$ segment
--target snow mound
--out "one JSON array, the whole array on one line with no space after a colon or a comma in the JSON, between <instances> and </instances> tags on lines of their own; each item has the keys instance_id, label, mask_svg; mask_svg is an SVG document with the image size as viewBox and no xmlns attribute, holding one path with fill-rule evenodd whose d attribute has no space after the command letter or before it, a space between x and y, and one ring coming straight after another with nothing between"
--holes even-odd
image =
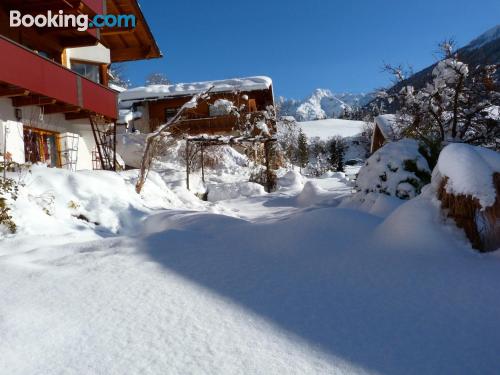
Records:
<instances>
[{"instance_id":1,"label":"snow mound","mask_svg":"<svg viewBox=\"0 0 500 375\"><path fill-rule=\"evenodd\" d=\"M264 195L266 193L264 188L262 185L252 182L240 182L236 183L214 184L208 185L207 189L208 191L208 201L213 202L225 200L235 199L243 197L247 197Z\"/></svg>"},{"instance_id":2,"label":"snow mound","mask_svg":"<svg viewBox=\"0 0 500 375\"><path fill-rule=\"evenodd\" d=\"M449 178L446 187L447 192L456 195L469 195L478 199L482 207L486 208L494 205L496 197L496 191L493 180L493 174L500 172L500 153L480 147L463 144L452 144L445 147L440 154L436 168L433 176L433 180L440 180L440 176Z\"/></svg>"},{"instance_id":3,"label":"snow mound","mask_svg":"<svg viewBox=\"0 0 500 375\"><path fill-rule=\"evenodd\" d=\"M117 153L120 154L126 165L136 168L139 168L141 163L144 152L147 136L147 134L138 134L126 133L124 134L117 134L117 140L116 145L117 149Z\"/></svg>"},{"instance_id":4,"label":"snow mound","mask_svg":"<svg viewBox=\"0 0 500 375\"><path fill-rule=\"evenodd\" d=\"M368 213L378 217L384 218L388 216L404 202L403 200L384 194L371 192L367 194L359 193L342 201L339 205L339 207L353 209Z\"/></svg>"},{"instance_id":5,"label":"snow mound","mask_svg":"<svg viewBox=\"0 0 500 375\"><path fill-rule=\"evenodd\" d=\"M326 192L318 186L312 181L307 181L302 191L296 198L297 203L299 207L304 207L311 206L317 203L322 199Z\"/></svg>"},{"instance_id":6,"label":"snow mound","mask_svg":"<svg viewBox=\"0 0 500 375\"><path fill-rule=\"evenodd\" d=\"M157 173L151 172L140 196L135 191L135 183L138 171L129 171L117 173L106 171L81 171L75 172L35 165L23 179L24 186L20 187L18 199L12 202L12 215L20 233L25 234L59 234L67 232L82 231L115 233L135 230L140 220L153 210L160 209L186 207L186 205L193 207L198 199L193 194L190 202L172 192Z\"/></svg>"},{"instance_id":7,"label":"snow mound","mask_svg":"<svg viewBox=\"0 0 500 375\"><path fill-rule=\"evenodd\" d=\"M381 193L397 197L401 199L411 199L420 193L422 187L430 181L430 176L431 172L427 161L419 150L420 146L416 140L404 139L400 141L389 143L375 152L366 162L364 166L360 169L356 182L356 186L359 191L366 194L373 192Z\"/></svg>"},{"instance_id":8,"label":"snow mound","mask_svg":"<svg viewBox=\"0 0 500 375\"><path fill-rule=\"evenodd\" d=\"M278 188L283 189L296 190L300 190L304 187L305 179L299 172L292 170L290 170L284 175L278 179Z\"/></svg>"}]
</instances>

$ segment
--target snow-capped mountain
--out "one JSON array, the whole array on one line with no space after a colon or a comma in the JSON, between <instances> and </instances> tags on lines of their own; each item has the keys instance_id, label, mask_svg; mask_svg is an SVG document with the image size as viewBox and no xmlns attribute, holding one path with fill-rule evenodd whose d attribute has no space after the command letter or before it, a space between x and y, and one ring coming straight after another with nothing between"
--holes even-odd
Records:
<instances>
[{"instance_id":1,"label":"snow-capped mountain","mask_svg":"<svg viewBox=\"0 0 500 375\"><path fill-rule=\"evenodd\" d=\"M282 116L293 116L299 121L308 121L320 119L333 118L337 117L343 113L344 109L351 109L355 107L361 107L373 99L372 94L332 93L331 90L318 88L308 97L303 100L287 99L281 96L278 100L279 114Z\"/></svg>"}]
</instances>

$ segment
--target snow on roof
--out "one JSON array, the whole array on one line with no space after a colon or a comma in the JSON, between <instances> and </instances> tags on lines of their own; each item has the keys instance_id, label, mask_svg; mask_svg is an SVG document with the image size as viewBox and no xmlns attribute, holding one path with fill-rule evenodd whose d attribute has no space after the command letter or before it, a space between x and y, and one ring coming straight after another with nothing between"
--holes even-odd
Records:
<instances>
[{"instance_id":1,"label":"snow on roof","mask_svg":"<svg viewBox=\"0 0 500 375\"><path fill-rule=\"evenodd\" d=\"M444 148L440 154L436 168L442 176L448 177L448 182L446 188L449 193L457 194L470 195L478 199L482 207L485 208L492 206L495 202L496 196L496 189L493 180L493 173L500 173L500 153L485 148L463 144L450 144Z\"/></svg>"},{"instance_id":2,"label":"snow on roof","mask_svg":"<svg viewBox=\"0 0 500 375\"><path fill-rule=\"evenodd\" d=\"M397 122L396 115L392 114L383 114L385 115L380 115L376 117L375 118L375 122L386 139L391 140L393 140L395 135L394 132L394 128Z\"/></svg>"},{"instance_id":3,"label":"snow on roof","mask_svg":"<svg viewBox=\"0 0 500 375\"><path fill-rule=\"evenodd\" d=\"M298 124L308 138L313 138L318 137L323 140L327 140L332 137L336 136L347 137L352 137L360 135L363 131L364 127L366 123L362 121L347 120L339 119L326 119L324 120L319 120L302 122L298 122Z\"/></svg>"},{"instance_id":4,"label":"snow on roof","mask_svg":"<svg viewBox=\"0 0 500 375\"><path fill-rule=\"evenodd\" d=\"M265 90L270 88L272 84L271 78L264 76L257 76L253 77L238 78L222 80L187 83L182 83L167 85L153 85L133 88L120 93L119 97L121 101L151 100L177 96L192 95L205 91L212 87L212 92L232 92L237 90L244 91L250 91Z\"/></svg>"}]
</instances>

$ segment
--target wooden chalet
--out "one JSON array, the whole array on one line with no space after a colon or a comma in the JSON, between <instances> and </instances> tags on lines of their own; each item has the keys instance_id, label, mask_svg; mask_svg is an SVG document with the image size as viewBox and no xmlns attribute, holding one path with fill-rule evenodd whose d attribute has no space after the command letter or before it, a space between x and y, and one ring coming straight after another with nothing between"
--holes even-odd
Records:
<instances>
[{"instance_id":1,"label":"wooden chalet","mask_svg":"<svg viewBox=\"0 0 500 375\"><path fill-rule=\"evenodd\" d=\"M224 80L166 85L153 85L146 87L139 87L120 93L120 107L123 113L121 124L128 127L128 131L137 130L143 133L153 132L159 125L167 123L194 94L210 89L210 99L200 102L196 108L190 109L183 115L179 123L175 126L174 131L178 133L192 136L201 134L216 135L237 135L239 130L241 118L234 114L223 111L217 106L217 102L227 101L239 108L243 108L241 114L250 116L252 120L263 119L271 133L275 131L274 119L265 118L264 113L270 107L274 108L274 98L271 78L266 77L249 77Z\"/></svg>"},{"instance_id":2,"label":"wooden chalet","mask_svg":"<svg viewBox=\"0 0 500 375\"><path fill-rule=\"evenodd\" d=\"M116 164L109 159L115 154L111 149L114 142L115 123L118 117L118 92L108 87L108 70L110 63L161 57L161 54L136 0L1 0L0 8L0 157L19 163L30 162L41 162L53 167L64 167L72 170L98 168L114 169ZM136 19L136 27L91 29L79 31L74 27L9 27L9 14L10 10L18 10L24 15L36 15L62 11L64 15L75 15L86 14L92 17L97 14L133 14Z\"/></svg>"},{"instance_id":3,"label":"wooden chalet","mask_svg":"<svg viewBox=\"0 0 500 375\"><path fill-rule=\"evenodd\" d=\"M373 153L383 146L385 144L394 140L394 129L397 123L396 115L390 114L386 114L375 117L374 122L374 127L372 137L370 152Z\"/></svg>"}]
</instances>

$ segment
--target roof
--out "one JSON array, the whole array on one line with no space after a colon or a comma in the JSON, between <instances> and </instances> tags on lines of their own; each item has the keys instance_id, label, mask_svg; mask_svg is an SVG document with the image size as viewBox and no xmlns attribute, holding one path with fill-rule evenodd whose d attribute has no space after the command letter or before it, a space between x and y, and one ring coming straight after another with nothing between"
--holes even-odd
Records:
<instances>
[{"instance_id":1,"label":"roof","mask_svg":"<svg viewBox=\"0 0 500 375\"><path fill-rule=\"evenodd\" d=\"M397 124L397 120L396 115L392 114L383 114L385 115L380 115L376 117L375 118L375 123L378 127L382 133L384 137L388 140L393 140L395 136L394 132L394 128Z\"/></svg>"},{"instance_id":2,"label":"roof","mask_svg":"<svg viewBox=\"0 0 500 375\"><path fill-rule=\"evenodd\" d=\"M166 85L153 85L133 88L120 93L119 97L120 101L140 101L155 100L172 97L192 95L205 91L212 87L211 92L257 91L262 90L267 90L272 86L272 82L271 78L264 76L254 76L256 77L237 78L222 80L187 83L182 83Z\"/></svg>"},{"instance_id":3,"label":"roof","mask_svg":"<svg viewBox=\"0 0 500 375\"><path fill-rule=\"evenodd\" d=\"M103 28L99 30L101 38L100 39L103 44L111 50L111 62L119 62L146 59L162 57L162 54L140 8L137 0L106 0L106 14L134 14L136 19L136 24L135 28Z\"/></svg>"}]
</instances>

